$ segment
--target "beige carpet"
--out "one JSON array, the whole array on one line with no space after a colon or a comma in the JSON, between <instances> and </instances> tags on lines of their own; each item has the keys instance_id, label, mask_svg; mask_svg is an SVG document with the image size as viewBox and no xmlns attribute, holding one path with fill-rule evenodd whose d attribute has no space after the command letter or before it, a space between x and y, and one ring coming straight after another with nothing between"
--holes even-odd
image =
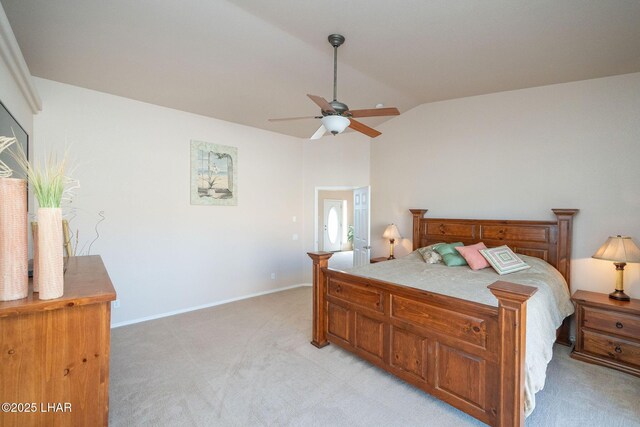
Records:
<instances>
[{"instance_id":1,"label":"beige carpet","mask_svg":"<svg viewBox=\"0 0 640 427\"><path fill-rule=\"evenodd\" d=\"M334 269L341 270L353 268L353 251L341 251L339 252L334 252L332 256L329 260L329 267Z\"/></svg>"},{"instance_id":2,"label":"beige carpet","mask_svg":"<svg viewBox=\"0 0 640 427\"><path fill-rule=\"evenodd\" d=\"M309 344L311 324L311 288L304 287L112 330L110 393L110 425L116 426L475 426L483 424L334 346L319 350ZM526 426L640 426L640 378L570 359L567 348L556 345L554 358L549 367L546 388L537 395L537 408L527 420Z\"/></svg>"}]
</instances>

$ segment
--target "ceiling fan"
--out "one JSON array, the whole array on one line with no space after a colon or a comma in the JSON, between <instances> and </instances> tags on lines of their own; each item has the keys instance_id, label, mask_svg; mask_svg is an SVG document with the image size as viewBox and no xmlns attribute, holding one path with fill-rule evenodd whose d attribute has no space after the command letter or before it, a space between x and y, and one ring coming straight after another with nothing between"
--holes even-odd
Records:
<instances>
[{"instance_id":1,"label":"ceiling fan","mask_svg":"<svg viewBox=\"0 0 640 427\"><path fill-rule=\"evenodd\" d=\"M321 119L322 124L318 130L311 136L312 140L321 138L327 131L334 135L341 133L348 127L373 138L380 136L380 132L354 119L356 118L397 115L401 114L396 107L350 110L347 105L337 100L337 48L344 43L345 37L339 34L332 34L328 36L329 43L334 47L334 68L333 101L329 102L324 98L316 95L306 94L310 99L321 108L321 116L315 116L297 117L289 118L269 119L269 121L279 121L309 119Z\"/></svg>"}]
</instances>

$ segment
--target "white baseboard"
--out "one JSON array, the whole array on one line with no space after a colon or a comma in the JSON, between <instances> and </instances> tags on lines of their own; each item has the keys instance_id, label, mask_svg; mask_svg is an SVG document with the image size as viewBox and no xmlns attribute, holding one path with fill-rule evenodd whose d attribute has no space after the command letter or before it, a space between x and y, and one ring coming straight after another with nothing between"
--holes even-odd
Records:
<instances>
[{"instance_id":1,"label":"white baseboard","mask_svg":"<svg viewBox=\"0 0 640 427\"><path fill-rule=\"evenodd\" d=\"M161 318L212 307L246 299L283 291L300 287L313 286L308 283L304 283L265 291L229 299L206 304L163 313L112 324L111 329Z\"/></svg>"}]
</instances>

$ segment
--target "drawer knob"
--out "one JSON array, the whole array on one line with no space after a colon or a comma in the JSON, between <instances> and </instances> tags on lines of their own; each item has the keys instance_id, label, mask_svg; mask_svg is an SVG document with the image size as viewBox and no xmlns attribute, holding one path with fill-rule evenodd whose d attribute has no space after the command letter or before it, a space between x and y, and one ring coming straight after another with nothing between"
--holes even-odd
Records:
<instances>
[{"instance_id":1,"label":"drawer knob","mask_svg":"<svg viewBox=\"0 0 640 427\"><path fill-rule=\"evenodd\" d=\"M337 285L339 286L336 286L336 292L341 292L341 286Z\"/></svg>"},{"instance_id":2,"label":"drawer knob","mask_svg":"<svg viewBox=\"0 0 640 427\"><path fill-rule=\"evenodd\" d=\"M623 324L620 322L616 322L616 326L618 329L622 329L623 328Z\"/></svg>"},{"instance_id":3,"label":"drawer knob","mask_svg":"<svg viewBox=\"0 0 640 427\"><path fill-rule=\"evenodd\" d=\"M622 353L622 350L620 346L616 346L615 348L615 352L618 353Z\"/></svg>"}]
</instances>

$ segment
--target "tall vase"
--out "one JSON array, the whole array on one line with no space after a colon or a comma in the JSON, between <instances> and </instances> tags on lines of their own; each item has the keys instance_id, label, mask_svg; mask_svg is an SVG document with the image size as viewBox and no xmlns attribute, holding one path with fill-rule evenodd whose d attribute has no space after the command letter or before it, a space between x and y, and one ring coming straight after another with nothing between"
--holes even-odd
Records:
<instances>
[{"instance_id":1,"label":"tall vase","mask_svg":"<svg viewBox=\"0 0 640 427\"><path fill-rule=\"evenodd\" d=\"M43 300L59 298L63 295L63 248L62 225L62 217L60 208L39 208L37 213L38 221L37 231L38 247L38 272L39 298Z\"/></svg>"},{"instance_id":2,"label":"tall vase","mask_svg":"<svg viewBox=\"0 0 640 427\"><path fill-rule=\"evenodd\" d=\"M28 295L28 243L27 220L27 202L26 198L27 188L25 180L10 178L0 178L0 301L6 301L24 298Z\"/></svg>"}]
</instances>

